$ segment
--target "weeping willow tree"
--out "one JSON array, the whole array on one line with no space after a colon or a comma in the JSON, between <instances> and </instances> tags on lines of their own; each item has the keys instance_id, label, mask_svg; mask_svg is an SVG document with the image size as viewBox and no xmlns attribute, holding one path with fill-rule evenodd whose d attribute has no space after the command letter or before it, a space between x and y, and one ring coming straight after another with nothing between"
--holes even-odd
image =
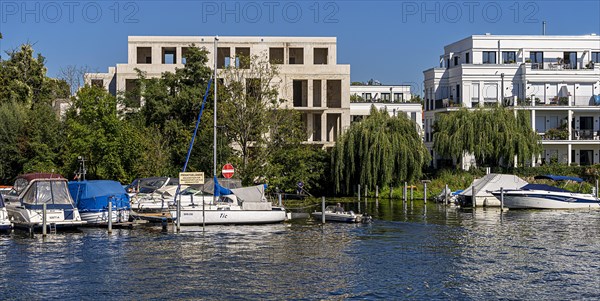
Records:
<instances>
[{"instance_id":1,"label":"weeping willow tree","mask_svg":"<svg viewBox=\"0 0 600 301\"><path fill-rule=\"evenodd\" d=\"M434 150L442 157L458 159L467 154L474 155L477 164L487 163L500 165L514 163L516 155L521 165L533 156L540 154L542 150L539 136L531 129L529 115L524 111L515 111L504 108L495 108L490 110L483 109L472 111L465 109L441 115L434 125Z\"/></svg>"},{"instance_id":2,"label":"weeping willow tree","mask_svg":"<svg viewBox=\"0 0 600 301\"><path fill-rule=\"evenodd\" d=\"M430 160L429 153L425 147L416 129L416 125L403 114L398 117L392 117L384 110L379 111L372 106L370 115L362 121L351 125L347 132L338 139L332 153L332 162L334 170L335 191L349 193L352 185L357 184L367 185L371 187L378 185L383 187L392 184L398 185L402 180L411 181L421 176L423 166Z\"/></svg>"}]
</instances>

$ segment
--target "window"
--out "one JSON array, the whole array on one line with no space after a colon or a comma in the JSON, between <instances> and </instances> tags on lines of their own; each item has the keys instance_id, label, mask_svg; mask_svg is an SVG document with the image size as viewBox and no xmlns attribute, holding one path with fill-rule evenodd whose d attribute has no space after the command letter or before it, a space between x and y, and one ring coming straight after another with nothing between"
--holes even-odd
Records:
<instances>
[{"instance_id":1,"label":"window","mask_svg":"<svg viewBox=\"0 0 600 301\"><path fill-rule=\"evenodd\" d=\"M465 53L465 62L466 64L470 64L470 53L466 52L468 53Z\"/></svg>"},{"instance_id":2,"label":"window","mask_svg":"<svg viewBox=\"0 0 600 301\"><path fill-rule=\"evenodd\" d=\"M390 93L382 93L381 95L383 103L384 102L389 102L390 100Z\"/></svg>"},{"instance_id":3,"label":"window","mask_svg":"<svg viewBox=\"0 0 600 301\"><path fill-rule=\"evenodd\" d=\"M151 64L152 60L151 47L137 47L137 63L140 64Z\"/></svg>"},{"instance_id":4,"label":"window","mask_svg":"<svg viewBox=\"0 0 600 301\"><path fill-rule=\"evenodd\" d=\"M189 51L189 47L182 47L182 64L186 64L187 62L187 58Z\"/></svg>"},{"instance_id":5,"label":"window","mask_svg":"<svg viewBox=\"0 0 600 301\"><path fill-rule=\"evenodd\" d=\"M577 53L575 52L564 52L563 57L564 64L566 68L571 69L577 69Z\"/></svg>"},{"instance_id":6,"label":"window","mask_svg":"<svg viewBox=\"0 0 600 301\"><path fill-rule=\"evenodd\" d=\"M458 56L454 56L454 66L458 66L459 64L459 58Z\"/></svg>"},{"instance_id":7,"label":"window","mask_svg":"<svg viewBox=\"0 0 600 301\"><path fill-rule=\"evenodd\" d=\"M372 101L372 94L370 93L363 93L363 99L366 101Z\"/></svg>"},{"instance_id":8,"label":"window","mask_svg":"<svg viewBox=\"0 0 600 301\"><path fill-rule=\"evenodd\" d=\"M162 50L162 64L176 64L176 59L177 61L176 54L176 49L171 47L163 47Z\"/></svg>"},{"instance_id":9,"label":"window","mask_svg":"<svg viewBox=\"0 0 600 301\"><path fill-rule=\"evenodd\" d=\"M502 58L503 64L511 64L516 63L516 52L514 51L503 51L502 54Z\"/></svg>"},{"instance_id":10,"label":"window","mask_svg":"<svg viewBox=\"0 0 600 301\"><path fill-rule=\"evenodd\" d=\"M283 64L284 60L284 48L269 48L269 62L272 64Z\"/></svg>"},{"instance_id":11,"label":"window","mask_svg":"<svg viewBox=\"0 0 600 301\"><path fill-rule=\"evenodd\" d=\"M530 60L532 64L532 69L543 69L543 52L530 52Z\"/></svg>"},{"instance_id":12,"label":"window","mask_svg":"<svg viewBox=\"0 0 600 301\"><path fill-rule=\"evenodd\" d=\"M237 69L238 68L244 69L248 69L250 64L250 48L246 47L236 47L235 49L236 63L235 65Z\"/></svg>"},{"instance_id":13,"label":"window","mask_svg":"<svg viewBox=\"0 0 600 301\"><path fill-rule=\"evenodd\" d=\"M447 59L446 68L450 68L450 59L449 58Z\"/></svg>"},{"instance_id":14,"label":"window","mask_svg":"<svg viewBox=\"0 0 600 301\"><path fill-rule=\"evenodd\" d=\"M314 59L313 64L317 65L318 64L327 64L328 62L328 48L314 48Z\"/></svg>"},{"instance_id":15,"label":"window","mask_svg":"<svg viewBox=\"0 0 600 301\"><path fill-rule=\"evenodd\" d=\"M496 64L496 52L494 51L484 51L483 54L483 61L482 59L483 64Z\"/></svg>"},{"instance_id":16,"label":"window","mask_svg":"<svg viewBox=\"0 0 600 301\"><path fill-rule=\"evenodd\" d=\"M303 64L304 53L303 52L304 49L302 48L289 48L289 64Z\"/></svg>"},{"instance_id":17,"label":"window","mask_svg":"<svg viewBox=\"0 0 600 301\"><path fill-rule=\"evenodd\" d=\"M101 79L92 79L91 82L91 86L96 87L102 88L104 87L103 80Z\"/></svg>"},{"instance_id":18,"label":"window","mask_svg":"<svg viewBox=\"0 0 600 301\"><path fill-rule=\"evenodd\" d=\"M592 52L592 57L591 61L595 63L600 63L600 52Z\"/></svg>"},{"instance_id":19,"label":"window","mask_svg":"<svg viewBox=\"0 0 600 301\"><path fill-rule=\"evenodd\" d=\"M402 102L404 100L403 95L403 93L394 93L394 102Z\"/></svg>"},{"instance_id":20,"label":"window","mask_svg":"<svg viewBox=\"0 0 600 301\"><path fill-rule=\"evenodd\" d=\"M229 47L219 47L217 50L217 67L218 69L222 69L228 67L230 63L230 58L231 56Z\"/></svg>"}]
</instances>

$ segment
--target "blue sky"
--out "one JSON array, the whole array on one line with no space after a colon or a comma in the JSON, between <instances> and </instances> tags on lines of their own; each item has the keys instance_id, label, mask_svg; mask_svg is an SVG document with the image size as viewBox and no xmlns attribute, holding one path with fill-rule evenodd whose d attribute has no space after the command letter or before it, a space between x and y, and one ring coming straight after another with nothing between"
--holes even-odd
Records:
<instances>
[{"instance_id":1,"label":"blue sky","mask_svg":"<svg viewBox=\"0 0 600 301\"><path fill-rule=\"evenodd\" d=\"M548 21L547 34L568 35L600 33L600 1L225 1L14 1L0 0L0 30L5 38L0 41L0 50L5 58L4 52L27 42L35 44L34 49L46 57L49 76L56 76L61 68L70 65L88 65L94 70L105 72L108 67L127 61L127 35L204 35L239 36L336 36L338 43L338 63L351 64L351 81L366 81L372 78L388 84L412 84L420 90L423 78L422 71L436 65L439 56L443 51L443 46L473 34L541 34L543 20Z\"/></svg>"}]
</instances>

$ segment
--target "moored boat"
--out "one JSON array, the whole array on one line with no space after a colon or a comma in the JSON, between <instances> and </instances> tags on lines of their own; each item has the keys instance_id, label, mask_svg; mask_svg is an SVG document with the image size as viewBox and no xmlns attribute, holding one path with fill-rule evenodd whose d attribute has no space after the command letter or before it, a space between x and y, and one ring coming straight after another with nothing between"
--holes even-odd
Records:
<instances>
[{"instance_id":1,"label":"moored boat","mask_svg":"<svg viewBox=\"0 0 600 301\"><path fill-rule=\"evenodd\" d=\"M2 195L0 193L0 233L3 233L10 232L11 228L12 228L12 224L9 218L7 210L6 211L4 200Z\"/></svg>"},{"instance_id":2,"label":"moored boat","mask_svg":"<svg viewBox=\"0 0 600 301\"><path fill-rule=\"evenodd\" d=\"M361 215L360 214L356 214L352 211L344 211L342 207L336 206L327 206L325 209L325 221L330 222L358 223L368 223L372 221L371 217L365 214ZM313 212L312 215L316 220L322 220L322 212Z\"/></svg>"},{"instance_id":3,"label":"moored boat","mask_svg":"<svg viewBox=\"0 0 600 301\"><path fill-rule=\"evenodd\" d=\"M591 194L578 193L569 191L565 189L544 184L529 184L517 189L503 190L504 206L510 209L600 209L600 200L595 196ZM547 179L557 181L566 181L583 182L582 178L549 175L534 177L537 179ZM500 200L502 192L501 191L498 190L491 193Z\"/></svg>"},{"instance_id":4,"label":"moored boat","mask_svg":"<svg viewBox=\"0 0 600 301\"><path fill-rule=\"evenodd\" d=\"M67 180L60 175L51 173L31 173L18 176L13 187L13 194L17 196L6 203L6 207L9 216L17 228L38 228L42 226L43 222L43 211L44 203L46 206L46 221L48 226L55 229L62 228L72 228L85 224L80 215L69 193L67 185Z\"/></svg>"},{"instance_id":5,"label":"moored boat","mask_svg":"<svg viewBox=\"0 0 600 301\"><path fill-rule=\"evenodd\" d=\"M112 212L111 217L112 223L120 223L127 222L129 218L130 203L129 196L119 182L107 180L87 180L83 181L72 181L68 183L69 190L80 213L82 220L86 221L88 225L103 225L108 224L108 203L111 202Z\"/></svg>"}]
</instances>

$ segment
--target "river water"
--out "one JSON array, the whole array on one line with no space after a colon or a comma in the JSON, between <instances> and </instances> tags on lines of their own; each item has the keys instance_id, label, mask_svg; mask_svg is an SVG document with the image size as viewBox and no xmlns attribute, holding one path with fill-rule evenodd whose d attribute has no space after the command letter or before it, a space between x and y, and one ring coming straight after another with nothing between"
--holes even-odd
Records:
<instances>
[{"instance_id":1,"label":"river water","mask_svg":"<svg viewBox=\"0 0 600 301\"><path fill-rule=\"evenodd\" d=\"M255 299L281 300L286 299L339 299L492 300L600 300L600 211L510 211L502 213L497 209L462 210L431 203L424 206L422 202L407 203L369 200L366 209L377 219L369 225L333 224L320 225L310 220L300 220L285 224L254 226L210 226L203 232L201 227L183 227L181 233L161 232L160 227L138 227L134 229L117 229L109 236L104 229L86 228L76 232L55 234L43 239L40 234L31 239L21 232L0 236L0 299L98 299L208 299L212 300ZM358 203L345 205L358 210Z\"/></svg>"}]
</instances>

